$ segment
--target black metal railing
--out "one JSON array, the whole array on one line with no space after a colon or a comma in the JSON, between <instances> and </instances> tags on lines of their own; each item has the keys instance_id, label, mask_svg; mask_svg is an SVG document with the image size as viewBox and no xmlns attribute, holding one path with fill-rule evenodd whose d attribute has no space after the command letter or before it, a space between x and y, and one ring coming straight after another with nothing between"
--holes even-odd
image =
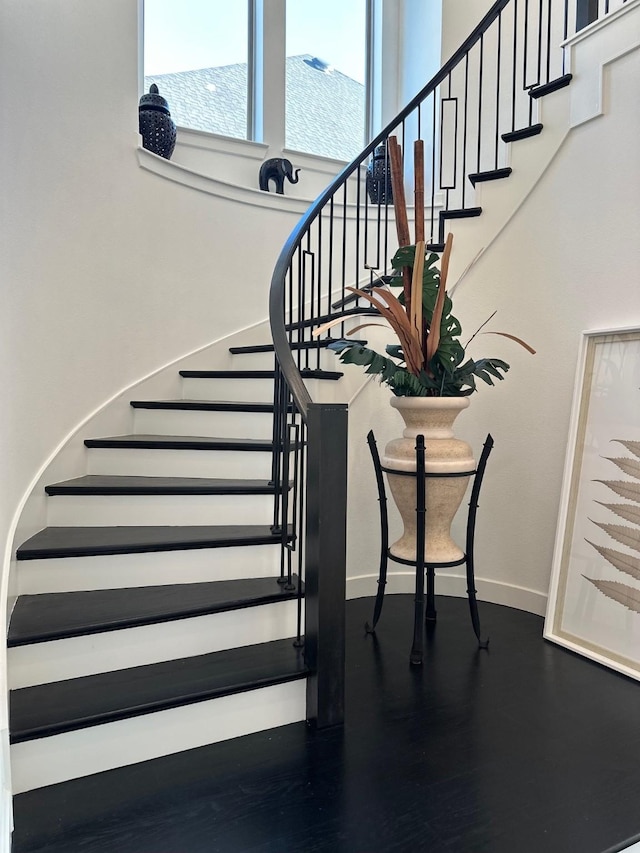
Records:
<instances>
[{"instance_id":1,"label":"black metal railing","mask_svg":"<svg viewBox=\"0 0 640 853\"><path fill-rule=\"evenodd\" d=\"M341 722L343 705L343 690L347 407L314 403L305 384L305 376L321 366L323 350L334 334L333 329L317 338L312 333L322 323L338 318L338 338L358 301L347 290L348 285L373 286L390 272L389 261L397 246L408 239L399 233L388 191L369 195L366 185L368 161L378 147L395 136L402 149L403 186L415 187L415 205L409 218L416 236L437 252L442 250L449 221L481 214L473 196L476 183L509 176L506 153L508 143L540 132L536 99L570 82L562 42L577 29L580 11L574 0L497 0L475 29L420 93L380 132L315 201L290 236L277 261L271 281L270 320L276 355L273 480L277 487L273 527L282 538L282 582L291 584L294 576L305 583L304 641L301 604L297 641L304 642L306 658L312 672L308 698L309 716L322 725ZM383 162L389 167L389 145Z\"/></svg>"}]
</instances>

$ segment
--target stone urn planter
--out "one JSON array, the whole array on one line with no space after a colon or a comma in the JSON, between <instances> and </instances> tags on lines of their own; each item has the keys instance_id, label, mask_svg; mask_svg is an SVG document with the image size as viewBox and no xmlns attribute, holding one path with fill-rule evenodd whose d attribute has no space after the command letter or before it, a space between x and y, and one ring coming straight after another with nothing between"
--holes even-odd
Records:
<instances>
[{"instance_id":1,"label":"stone urn planter","mask_svg":"<svg viewBox=\"0 0 640 853\"><path fill-rule=\"evenodd\" d=\"M404 436L388 442L381 461L384 468L402 472L416 472L416 436L422 434L425 439L425 468L427 475L474 473L475 463L470 445L454 436L452 426L458 414L469 406L469 397L397 397L391 398L391 406L398 410L405 422ZM441 477L428 476L426 482L426 516L425 563L455 563L463 560L465 554L452 539L450 531L453 519L462 501L471 476ZM412 563L416 562L416 477L397 475L387 472L388 483L404 524L403 536L390 546L390 556Z\"/></svg>"}]
</instances>

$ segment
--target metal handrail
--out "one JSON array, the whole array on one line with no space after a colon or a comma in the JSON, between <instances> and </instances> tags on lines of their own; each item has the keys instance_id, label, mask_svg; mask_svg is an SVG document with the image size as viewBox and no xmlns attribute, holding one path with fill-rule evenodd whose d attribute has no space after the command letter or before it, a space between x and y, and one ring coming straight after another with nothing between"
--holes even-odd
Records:
<instances>
[{"instance_id":1,"label":"metal handrail","mask_svg":"<svg viewBox=\"0 0 640 853\"><path fill-rule=\"evenodd\" d=\"M430 210L430 249L441 252L448 220L479 215L482 211L467 199L477 182L507 178L512 169L500 162L506 144L538 134L543 126L535 121L535 100L569 83L562 46L577 19L567 0L496 0L477 26L431 80L314 201L287 239L273 270L269 300L270 323L276 358L272 479L275 492L273 530L282 537L281 582L289 585L294 574L304 581L304 628L299 616L297 643L303 646L311 674L307 688L307 716L323 726L339 723L344 707L344 611L346 552L347 406L314 402L304 383L304 370L314 356L319 368L321 347L328 340L312 341L312 330L330 318L341 324L357 312L344 306L359 301L347 293L347 282L358 284L362 269L367 270L369 288L387 281L389 254L389 197L386 168L375 193L363 192L362 168L372 153L395 132L405 159L400 167L396 157L393 193L412 169L409 145L413 134L416 181L415 227L416 241L426 238L425 208ZM285 498L291 466L288 455L294 453L294 499ZM397 222L399 246L410 241L408 222ZM424 205L425 177L430 175L430 200ZM348 214L349 192L355 201L353 217ZM389 166L388 149L383 164Z\"/></svg>"},{"instance_id":2,"label":"metal handrail","mask_svg":"<svg viewBox=\"0 0 640 853\"><path fill-rule=\"evenodd\" d=\"M286 279L294 254L312 225L330 200L349 178L366 160L383 140L387 139L394 129L430 96L464 58L512 0L497 0L468 37L436 74L393 120L366 146L358 156L342 170L334 180L316 199L291 233L276 262L271 280L269 303L270 326L277 360L301 416L306 422L308 415L308 407L312 400L293 358L286 333L284 312Z\"/></svg>"}]
</instances>

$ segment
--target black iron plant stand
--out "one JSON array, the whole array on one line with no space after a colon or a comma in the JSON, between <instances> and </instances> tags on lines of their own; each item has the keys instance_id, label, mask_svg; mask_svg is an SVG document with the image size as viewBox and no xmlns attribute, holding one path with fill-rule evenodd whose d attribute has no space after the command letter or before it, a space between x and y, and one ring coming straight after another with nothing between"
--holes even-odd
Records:
<instances>
[{"instance_id":1,"label":"black iron plant stand","mask_svg":"<svg viewBox=\"0 0 640 853\"><path fill-rule=\"evenodd\" d=\"M425 443L423 434L416 437L416 471L405 474L416 478L416 563L393 556L389 550L387 500L383 473L389 470L382 467L373 431L369 431L367 438L376 476L380 509L381 537L381 552L377 593L372 623L365 626L368 633L374 633L382 611L387 577L388 559L402 564L415 566L416 571L414 633L410 661L414 665L421 665L423 661L424 641L423 614L427 622L436 622L435 596L435 570L466 564L467 589L472 625L480 648L487 649L490 640L481 638L480 622L477 605L474 570L474 548L475 528L479 494L487 462L494 443L490 433L486 438L480 459L475 470L459 474L427 473L425 469ZM461 559L450 562L426 563L424 558L426 517L425 496L426 480L432 477L470 476L474 477L469 506L466 534L466 551ZM427 578L426 611L424 589L425 569ZM405 473L393 470L394 475Z\"/></svg>"}]
</instances>

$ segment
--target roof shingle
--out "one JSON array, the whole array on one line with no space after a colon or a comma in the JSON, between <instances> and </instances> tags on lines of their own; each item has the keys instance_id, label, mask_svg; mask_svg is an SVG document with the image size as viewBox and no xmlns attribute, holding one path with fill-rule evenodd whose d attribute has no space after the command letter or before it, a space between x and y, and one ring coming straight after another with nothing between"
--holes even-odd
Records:
<instances>
[{"instance_id":1,"label":"roof shingle","mask_svg":"<svg viewBox=\"0 0 640 853\"><path fill-rule=\"evenodd\" d=\"M287 115L286 148L349 161L363 148L364 141L365 90L363 85L336 70L326 71L319 70L311 64L313 57L307 54L286 58L286 109ZM180 126L245 139L247 132L246 102L247 82L247 64L238 64L148 76L144 78L146 91L154 81L168 102L173 119Z\"/></svg>"}]
</instances>

